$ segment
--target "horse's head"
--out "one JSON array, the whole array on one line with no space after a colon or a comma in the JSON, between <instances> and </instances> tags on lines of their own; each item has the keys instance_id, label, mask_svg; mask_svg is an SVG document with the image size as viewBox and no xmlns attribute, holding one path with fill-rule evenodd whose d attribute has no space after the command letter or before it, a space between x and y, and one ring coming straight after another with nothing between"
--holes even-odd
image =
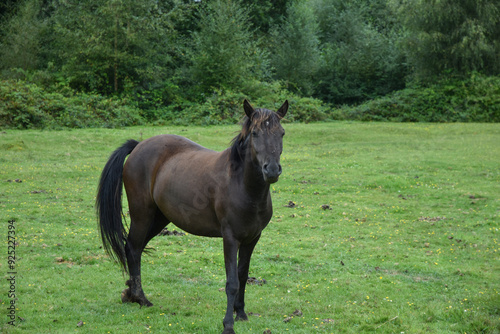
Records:
<instances>
[{"instance_id":1,"label":"horse's head","mask_svg":"<svg viewBox=\"0 0 500 334\"><path fill-rule=\"evenodd\" d=\"M250 150L252 161L257 164L261 170L265 181L269 183L277 182L282 170L280 159L283 147L283 137L285 132L279 121L287 114L288 106L288 101L285 101L283 105L275 112L265 109L254 109L246 99L244 102L244 110L248 118L246 126L246 149Z\"/></svg>"}]
</instances>

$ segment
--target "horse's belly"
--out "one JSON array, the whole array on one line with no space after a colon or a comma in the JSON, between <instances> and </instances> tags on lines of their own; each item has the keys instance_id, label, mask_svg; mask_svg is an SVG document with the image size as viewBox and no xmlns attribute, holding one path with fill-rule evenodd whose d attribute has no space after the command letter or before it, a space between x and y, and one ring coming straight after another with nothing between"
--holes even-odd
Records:
<instances>
[{"instance_id":1,"label":"horse's belly","mask_svg":"<svg viewBox=\"0 0 500 334\"><path fill-rule=\"evenodd\" d=\"M222 237L221 228L216 218L208 210L200 210L195 207L182 203L177 203L179 204L175 207L167 205L165 210L162 209L162 211L169 221L186 232L196 235L211 237Z\"/></svg>"},{"instance_id":2,"label":"horse's belly","mask_svg":"<svg viewBox=\"0 0 500 334\"><path fill-rule=\"evenodd\" d=\"M154 195L156 204L168 220L178 227L191 234L212 237L221 237L221 227L218 221L213 204L213 197L215 194L211 193L209 189L200 188L196 180L183 178L169 180L161 190L156 191Z\"/></svg>"}]
</instances>

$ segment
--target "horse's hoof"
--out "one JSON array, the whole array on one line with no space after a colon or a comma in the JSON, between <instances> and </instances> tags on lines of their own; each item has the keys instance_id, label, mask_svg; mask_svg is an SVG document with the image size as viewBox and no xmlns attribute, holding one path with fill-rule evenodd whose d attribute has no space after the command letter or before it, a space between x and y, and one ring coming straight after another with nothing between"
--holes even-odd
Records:
<instances>
[{"instance_id":1,"label":"horse's hoof","mask_svg":"<svg viewBox=\"0 0 500 334\"><path fill-rule=\"evenodd\" d=\"M141 299L143 300L139 301L139 303L141 306L152 307L153 305L150 301L146 299Z\"/></svg>"},{"instance_id":2,"label":"horse's hoof","mask_svg":"<svg viewBox=\"0 0 500 334\"><path fill-rule=\"evenodd\" d=\"M154 305L148 300L148 299L143 296L136 297L131 295L130 288L129 288L122 290L121 297L122 303L131 303L135 302L139 304L141 307L143 306L150 307Z\"/></svg>"}]
</instances>

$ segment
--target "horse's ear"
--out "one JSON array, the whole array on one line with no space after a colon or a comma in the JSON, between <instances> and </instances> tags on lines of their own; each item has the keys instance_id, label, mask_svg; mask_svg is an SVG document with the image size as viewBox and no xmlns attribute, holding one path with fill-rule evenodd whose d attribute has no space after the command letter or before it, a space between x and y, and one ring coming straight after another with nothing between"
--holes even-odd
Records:
<instances>
[{"instance_id":1,"label":"horse's ear","mask_svg":"<svg viewBox=\"0 0 500 334\"><path fill-rule=\"evenodd\" d=\"M288 110L289 105L288 100L285 100L285 101L282 106L278 109L277 114L281 117L279 118L284 118Z\"/></svg>"},{"instance_id":2,"label":"horse's ear","mask_svg":"<svg viewBox=\"0 0 500 334\"><path fill-rule=\"evenodd\" d=\"M247 118L251 118L251 117L255 111L254 109L248 101L249 100L245 99L243 105L244 103L244 108L245 114L249 117Z\"/></svg>"}]
</instances>

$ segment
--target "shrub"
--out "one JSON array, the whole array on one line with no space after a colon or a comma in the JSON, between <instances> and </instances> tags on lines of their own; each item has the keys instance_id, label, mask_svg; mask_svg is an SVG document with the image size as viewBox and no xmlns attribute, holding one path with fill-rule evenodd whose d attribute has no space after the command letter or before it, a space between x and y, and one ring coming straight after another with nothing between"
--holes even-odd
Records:
<instances>
[{"instance_id":1,"label":"shrub","mask_svg":"<svg viewBox=\"0 0 500 334\"><path fill-rule=\"evenodd\" d=\"M333 119L343 120L376 121L425 122L500 122L500 77L493 76L489 77L475 73L468 78L460 80L453 78L442 79L437 83L428 87L414 87L405 89L355 107L342 107L332 112Z\"/></svg>"},{"instance_id":2,"label":"shrub","mask_svg":"<svg viewBox=\"0 0 500 334\"><path fill-rule=\"evenodd\" d=\"M329 116L329 107L319 99L308 97L303 97L291 92L285 88L282 82L277 81L273 83L264 85L260 93L255 95L255 101L253 104L258 107L263 107L276 110L282 105L285 100L289 100L290 107L286 117L286 121L297 122L313 122L326 120Z\"/></svg>"},{"instance_id":3,"label":"shrub","mask_svg":"<svg viewBox=\"0 0 500 334\"><path fill-rule=\"evenodd\" d=\"M308 122L321 121L328 118L328 108L324 103L317 99L305 97L301 97L282 88L281 83L270 84L262 83L263 87L259 88L253 87L252 96L240 92L236 92L229 90L215 90L211 96L206 99L204 103L197 103L185 101L160 109L155 112L156 124L170 124L185 125L191 124L204 125L231 124L238 123L244 115L242 106L244 99L248 99L255 108L267 108L272 110L276 110L282 105L285 100L289 100L290 108L285 121L294 122ZM267 89L263 89L264 85Z\"/></svg>"},{"instance_id":4,"label":"shrub","mask_svg":"<svg viewBox=\"0 0 500 334\"><path fill-rule=\"evenodd\" d=\"M53 128L66 127L73 128L96 127L116 127L133 125L142 123L139 110L128 105L126 99L108 98L95 94L74 93L70 92L66 95L56 92L48 92L36 85L22 81L2 80L0 84L0 127L25 129L32 128Z\"/></svg>"}]
</instances>

